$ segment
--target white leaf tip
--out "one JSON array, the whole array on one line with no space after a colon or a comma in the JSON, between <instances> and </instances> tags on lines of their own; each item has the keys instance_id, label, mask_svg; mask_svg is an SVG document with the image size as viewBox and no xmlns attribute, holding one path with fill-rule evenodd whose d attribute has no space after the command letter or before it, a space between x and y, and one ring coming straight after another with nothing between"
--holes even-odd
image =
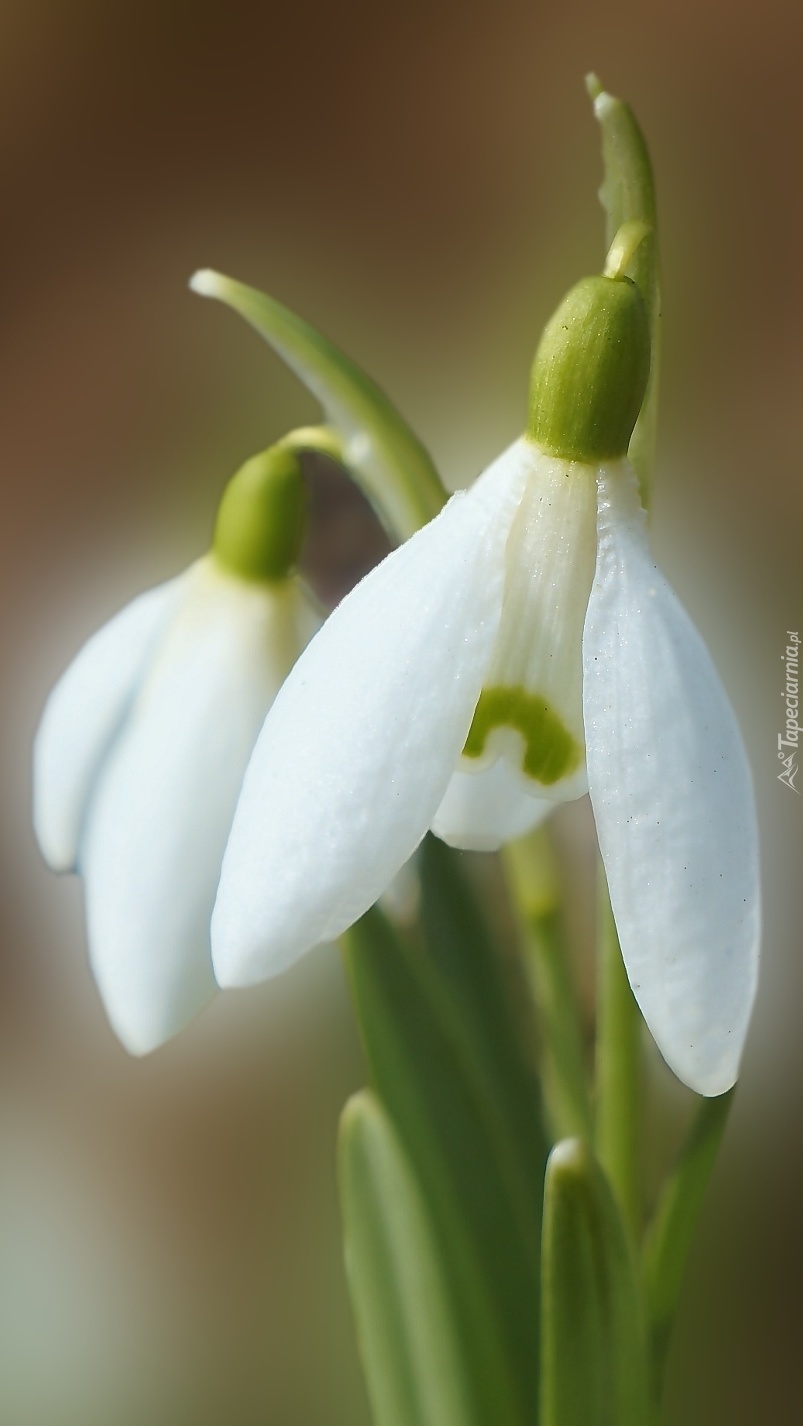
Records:
<instances>
[{"instance_id":1,"label":"white leaf tip","mask_svg":"<svg viewBox=\"0 0 803 1426\"><path fill-rule=\"evenodd\" d=\"M588 1165L588 1150L582 1139L572 1137L557 1142L553 1147L549 1155L548 1166L548 1173L553 1177L557 1173L563 1178L579 1175L585 1175Z\"/></svg>"},{"instance_id":2,"label":"white leaf tip","mask_svg":"<svg viewBox=\"0 0 803 1426\"><path fill-rule=\"evenodd\" d=\"M615 98L604 90L594 97L593 104L594 112L597 119L601 121L612 111L615 106L616 102Z\"/></svg>"},{"instance_id":3,"label":"white leaf tip","mask_svg":"<svg viewBox=\"0 0 803 1426\"><path fill-rule=\"evenodd\" d=\"M189 279L189 288L198 295L209 297L216 297L220 295L224 281L222 275L212 269L199 269Z\"/></svg>"}]
</instances>

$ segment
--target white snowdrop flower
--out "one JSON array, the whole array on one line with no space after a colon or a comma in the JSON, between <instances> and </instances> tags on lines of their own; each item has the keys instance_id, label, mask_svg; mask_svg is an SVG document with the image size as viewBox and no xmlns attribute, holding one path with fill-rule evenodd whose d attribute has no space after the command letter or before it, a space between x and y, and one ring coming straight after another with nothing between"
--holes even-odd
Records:
<instances>
[{"instance_id":1,"label":"white snowdrop flower","mask_svg":"<svg viewBox=\"0 0 803 1426\"><path fill-rule=\"evenodd\" d=\"M429 828L458 847L491 848L535 825L556 802L590 793L625 965L638 1002L662 1054L679 1077L704 1095L723 1093L736 1077L756 984L759 922L758 850L751 777L736 720L709 656L695 628L651 558L636 481L625 455L649 372L649 331L642 298L633 283L617 275L585 279L571 292L548 325L534 363L529 428L475 483L377 568L344 600L298 662L273 705L249 766L227 847L212 927L214 966L221 985L248 984L282 970L315 943L338 936L374 902Z\"/></svg>"},{"instance_id":2,"label":"white snowdrop flower","mask_svg":"<svg viewBox=\"0 0 803 1426\"><path fill-rule=\"evenodd\" d=\"M282 444L246 463L229 484L219 510L212 550L176 579L137 598L88 641L50 695L36 738L34 756L34 823L42 853L53 870L78 872L84 880L89 950L94 973L112 1025L125 1046L136 1055L151 1051L183 1027L216 992L210 948L210 920L224 851L243 775L263 720L293 662L321 622L313 597L292 571L304 526L303 487L296 454Z\"/></svg>"}]
</instances>

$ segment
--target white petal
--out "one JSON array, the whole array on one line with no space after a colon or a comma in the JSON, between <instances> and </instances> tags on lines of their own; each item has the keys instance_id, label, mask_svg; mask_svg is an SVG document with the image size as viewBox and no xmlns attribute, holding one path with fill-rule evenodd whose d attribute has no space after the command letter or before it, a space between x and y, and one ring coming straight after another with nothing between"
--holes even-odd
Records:
<instances>
[{"instance_id":1,"label":"white petal","mask_svg":"<svg viewBox=\"0 0 803 1426\"><path fill-rule=\"evenodd\" d=\"M55 871L68 871L75 867L80 832L90 791L100 766L120 728L155 647L181 595L183 576L139 596L100 630L84 646L50 694L34 743L33 794L35 831L44 858Z\"/></svg>"},{"instance_id":2,"label":"white petal","mask_svg":"<svg viewBox=\"0 0 803 1426\"><path fill-rule=\"evenodd\" d=\"M297 651L296 628L308 616L303 597L293 583L280 593L224 575L207 558L192 569L184 597L92 799L80 858L85 884L91 961L110 1019L121 1040L134 1053L146 1053L175 1033L209 1000L216 987L211 966L210 921L225 846L245 769L263 719Z\"/></svg>"},{"instance_id":3,"label":"white petal","mask_svg":"<svg viewBox=\"0 0 803 1426\"><path fill-rule=\"evenodd\" d=\"M475 772L454 772L432 825L432 831L451 846L466 850L491 851L535 828L555 809L555 801L532 797L523 786L523 778L503 757L489 767Z\"/></svg>"},{"instance_id":4,"label":"white petal","mask_svg":"<svg viewBox=\"0 0 803 1426\"><path fill-rule=\"evenodd\" d=\"M276 973L317 942L336 937L374 902L421 840L437 809L466 736L497 627L502 596L504 545L524 474L515 446L468 493L454 496L439 517L381 563L340 605L294 669L266 722L249 767L226 854L212 930L216 974L222 985L246 984Z\"/></svg>"},{"instance_id":5,"label":"white petal","mask_svg":"<svg viewBox=\"0 0 803 1426\"><path fill-rule=\"evenodd\" d=\"M716 1096L735 1081L756 987L760 914L756 817L750 772L734 714L703 642L665 580L652 563L632 471L620 464L600 472L599 555L584 637L584 698L589 786L623 956L633 990L659 1048L678 1077L701 1094Z\"/></svg>"}]
</instances>

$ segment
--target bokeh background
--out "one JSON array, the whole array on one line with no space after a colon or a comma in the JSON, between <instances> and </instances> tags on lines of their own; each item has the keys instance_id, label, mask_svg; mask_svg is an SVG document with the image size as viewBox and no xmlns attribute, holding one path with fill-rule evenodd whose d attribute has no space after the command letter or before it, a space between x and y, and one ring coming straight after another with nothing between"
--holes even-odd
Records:
<instances>
[{"instance_id":1,"label":"bokeh background","mask_svg":"<svg viewBox=\"0 0 803 1426\"><path fill-rule=\"evenodd\" d=\"M541 325L566 287L602 262L599 139L581 81L589 68L633 104L651 143L658 178L665 279L664 395L653 535L660 560L712 646L751 747L763 832L767 939L762 989L737 1106L696 1242L670 1375L670 1422L798 1420L803 1319L803 986L800 902L803 801L776 781L785 632L803 625L801 186L803 11L790 0L675 0L673 6L621 0L366 3L158 3L154 0L1 0L0 14L1 376L2 893L4 909L0 1051L0 1419L12 1426L181 1426L317 1426L367 1422L341 1271L332 1151L339 1108L363 1072L336 956L322 952L270 987L223 997L179 1039L143 1063L128 1060L108 1030L85 962L79 888L40 867L28 820L30 740L47 691L83 639L134 593L179 569L205 547L221 482L250 453L316 413L306 394L236 318L186 291L193 269L210 264L265 288L328 332L384 385L427 441L451 484L466 484L522 426L529 362ZM570 876L589 872L587 814L579 807L560 815Z\"/></svg>"}]
</instances>

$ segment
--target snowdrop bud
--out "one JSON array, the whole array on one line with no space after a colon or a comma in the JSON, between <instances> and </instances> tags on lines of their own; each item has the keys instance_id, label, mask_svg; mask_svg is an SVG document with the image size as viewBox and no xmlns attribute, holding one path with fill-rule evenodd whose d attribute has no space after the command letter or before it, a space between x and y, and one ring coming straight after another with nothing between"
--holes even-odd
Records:
<instances>
[{"instance_id":1,"label":"snowdrop bud","mask_svg":"<svg viewBox=\"0 0 803 1426\"><path fill-rule=\"evenodd\" d=\"M225 490L218 511L212 546L217 562L230 572L248 581L272 582L284 579L296 564L303 539L306 521L306 490L297 452L284 443L279 443L245 462L232 478Z\"/></svg>"},{"instance_id":2,"label":"snowdrop bud","mask_svg":"<svg viewBox=\"0 0 803 1426\"><path fill-rule=\"evenodd\" d=\"M531 377L528 437L550 456L591 464L624 457L642 403L650 367L650 332L646 306L637 286L628 278L619 274L587 277L573 287L546 326L534 360Z\"/></svg>"}]
</instances>

